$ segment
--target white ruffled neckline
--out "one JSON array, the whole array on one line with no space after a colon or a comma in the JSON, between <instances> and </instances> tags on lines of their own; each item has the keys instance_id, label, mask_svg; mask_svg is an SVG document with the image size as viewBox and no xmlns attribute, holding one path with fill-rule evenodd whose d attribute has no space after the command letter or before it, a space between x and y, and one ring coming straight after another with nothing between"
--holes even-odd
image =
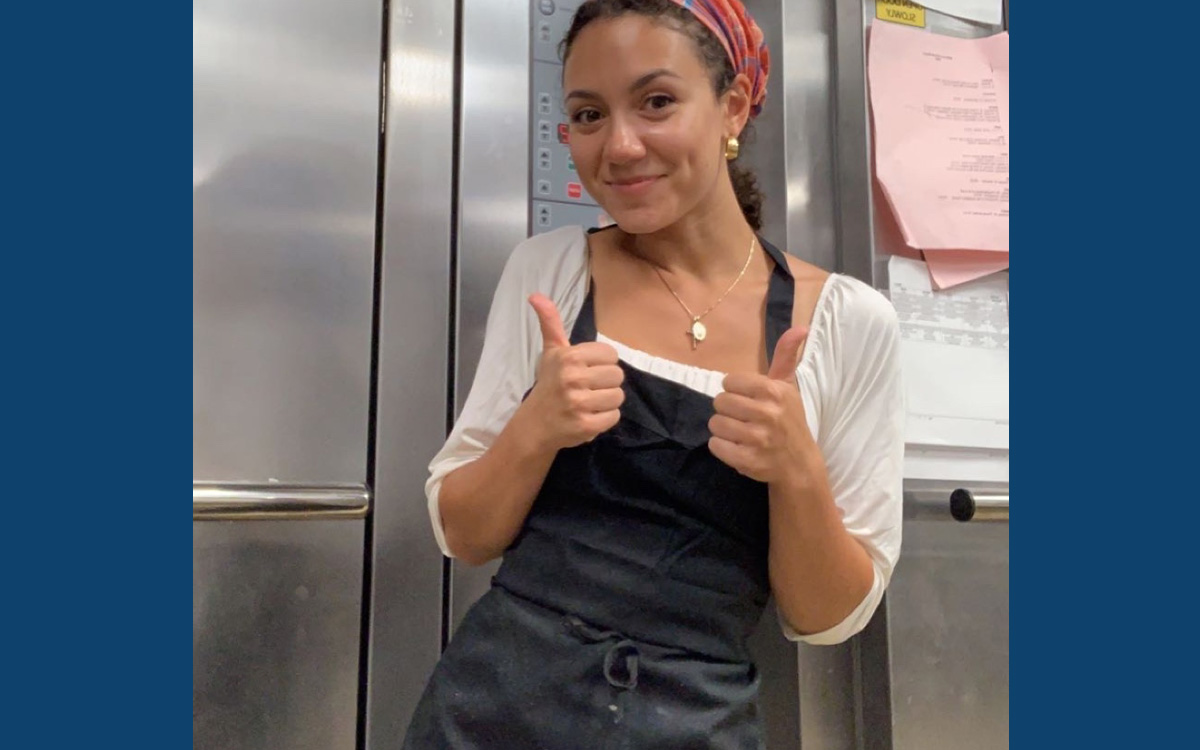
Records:
<instances>
[{"instance_id":1,"label":"white ruffled neckline","mask_svg":"<svg viewBox=\"0 0 1200 750\"><path fill-rule=\"evenodd\" d=\"M714 398L723 390L723 383L726 373L706 369L663 358L632 348L606 336L601 333L597 333L596 341L612 346L617 352L619 359L639 370L671 381Z\"/></svg>"}]
</instances>

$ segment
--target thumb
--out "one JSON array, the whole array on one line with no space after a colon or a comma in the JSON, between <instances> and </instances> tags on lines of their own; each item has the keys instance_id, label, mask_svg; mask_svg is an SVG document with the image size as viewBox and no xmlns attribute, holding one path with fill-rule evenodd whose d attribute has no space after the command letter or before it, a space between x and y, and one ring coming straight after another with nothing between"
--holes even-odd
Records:
<instances>
[{"instance_id":1,"label":"thumb","mask_svg":"<svg viewBox=\"0 0 1200 750\"><path fill-rule=\"evenodd\" d=\"M547 297L539 293L535 293L529 297L529 303L537 315L543 338L543 350L566 347L570 346L569 340L563 326L559 312L553 302Z\"/></svg>"},{"instance_id":2,"label":"thumb","mask_svg":"<svg viewBox=\"0 0 1200 750\"><path fill-rule=\"evenodd\" d=\"M795 383L795 372L799 364L800 352L809 332L808 327L792 327L779 338L768 374L768 378Z\"/></svg>"}]
</instances>

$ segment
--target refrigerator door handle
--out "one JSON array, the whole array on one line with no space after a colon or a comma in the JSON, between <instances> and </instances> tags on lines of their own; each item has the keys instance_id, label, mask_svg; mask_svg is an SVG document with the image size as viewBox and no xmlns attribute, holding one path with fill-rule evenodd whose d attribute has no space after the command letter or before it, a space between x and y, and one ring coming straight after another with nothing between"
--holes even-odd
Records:
<instances>
[{"instance_id":1,"label":"refrigerator door handle","mask_svg":"<svg viewBox=\"0 0 1200 750\"><path fill-rule=\"evenodd\" d=\"M276 484L262 485L193 483L193 521L296 520L362 519L368 515L371 502L371 491L364 486L300 486Z\"/></svg>"}]
</instances>

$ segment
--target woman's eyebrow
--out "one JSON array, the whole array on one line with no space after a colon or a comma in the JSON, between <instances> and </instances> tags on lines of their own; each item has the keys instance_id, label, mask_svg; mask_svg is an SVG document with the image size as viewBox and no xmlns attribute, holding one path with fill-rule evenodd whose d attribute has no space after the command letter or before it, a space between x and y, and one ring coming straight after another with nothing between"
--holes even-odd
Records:
<instances>
[{"instance_id":1,"label":"woman's eyebrow","mask_svg":"<svg viewBox=\"0 0 1200 750\"><path fill-rule=\"evenodd\" d=\"M629 88L630 92L635 91L647 85L659 77L665 76L676 78L682 78L679 75L665 68L661 68L652 71L638 78ZM565 100L569 100L573 98L596 99L601 98L594 92L577 88L566 95Z\"/></svg>"}]
</instances>

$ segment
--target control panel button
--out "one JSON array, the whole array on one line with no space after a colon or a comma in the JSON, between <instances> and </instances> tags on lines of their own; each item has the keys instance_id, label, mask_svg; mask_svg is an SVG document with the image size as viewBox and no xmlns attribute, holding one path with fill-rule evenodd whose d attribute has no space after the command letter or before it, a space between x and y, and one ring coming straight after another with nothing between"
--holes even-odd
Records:
<instances>
[{"instance_id":1,"label":"control panel button","mask_svg":"<svg viewBox=\"0 0 1200 750\"><path fill-rule=\"evenodd\" d=\"M539 11L544 15L552 15L556 9L556 5L554 0L539 0L538 5Z\"/></svg>"},{"instance_id":2,"label":"control panel button","mask_svg":"<svg viewBox=\"0 0 1200 750\"><path fill-rule=\"evenodd\" d=\"M546 120L539 120L538 125L538 139L542 142L552 142L553 138L553 133L552 124Z\"/></svg>"},{"instance_id":3,"label":"control panel button","mask_svg":"<svg viewBox=\"0 0 1200 750\"><path fill-rule=\"evenodd\" d=\"M538 208L536 214L537 225L540 227L550 227L552 218L550 206L542 204Z\"/></svg>"},{"instance_id":4,"label":"control panel button","mask_svg":"<svg viewBox=\"0 0 1200 750\"><path fill-rule=\"evenodd\" d=\"M552 108L552 99L549 93L541 92L538 96L538 108L539 114L547 115L551 114Z\"/></svg>"},{"instance_id":5,"label":"control panel button","mask_svg":"<svg viewBox=\"0 0 1200 750\"><path fill-rule=\"evenodd\" d=\"M569 144L569 129L567 123L560 123L558 126L558 139L561 144Z\"/></svg>"},{"instance_id":6,"label":"control panel button","mask_svg":"<svg viewBox=\"0 0 1200 750\"><path fill-rule=\"evenodd\" d=\"M550 196L552 192L551 181L542 179L544 180L538 180L537 185L537 194L544 196Z\"/></svg>"},{"instance_id":7,"label":"control panel button","mask_svg":"<svg viewBox=\"0 0 1200 750\"><path fill-rule=\"evenodd\" d=\"M542 147L538 149L537 155L538 169L547 171L552 168L552 158L551 149Z\"/></svg>"},{"instance_id":8,"label":"control panel button","mask_svg":"<svg viewBox=\"0 0 1200 750\"><path fill-rule=\"evenodd\" d=\"M580 183L572 183L567 184L567 194L569 198L578 199L582 197L582 187Z\"/></svg>"}]
</instances>

